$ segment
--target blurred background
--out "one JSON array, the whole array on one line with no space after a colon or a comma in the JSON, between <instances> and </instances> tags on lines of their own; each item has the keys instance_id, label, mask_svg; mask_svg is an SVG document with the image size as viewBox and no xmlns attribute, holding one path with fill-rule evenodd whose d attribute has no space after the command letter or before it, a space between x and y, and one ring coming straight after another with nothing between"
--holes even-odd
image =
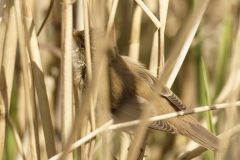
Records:
<instances>
[{"instance_id":1,"label":"blurred background","mask_svg":"<svg viewBox=\"0 0 240 160\"><path fill-rule=\"evenodd\" d=\"M197 32L192 42L185 60L177 77L173 85L172 89L180 98L188 108L219 103L231 102L239 100L240 70L240 21L239 17L240 13L240 0L210 0L207 8ZM60 1L55 1L49 17L43 29L38 37L38 41L41 57L51 114L55 131L55 138L58 153L61 149L60 145L61 135L61 107L60 95L61 87L60 79L61 53L61 13L62 7ZM153 160L175 159L181 154L194 148L197 144L180 135L174 135L150 131L147 148L145 153L146 159ZM20 61L19 48L17 48L10 112L10 115L16 127L24 146L27 144L28 130L28 124L22 75L22 69ZM196 9L198 0L169 0L164 39L165 37L165 61L170 56L169 53L179 34L181 28L189 17L194 9ZM132 26L134 6L136 5L134 1L121 0L118 4L114 24L114 28L116 41L120 54L125 55L129 55L129 49L130 39L132 32ZM139 59L148 69L153 45L153 36L156 29L154 24L143 11L140 26L140 40ZM212 122L214 126L214 131L217 135L231 128L239 123L239 115L240 113L238 108L228 108L230 109L217 110L212 112ZM108 0L99 1L89 0L89 10L91 25L94 27L106 28L109 12L112 1ZM240 143L239 135L235 135L229 142L227 152L216 155L206 152L196 159L231 159L240 159L239 145ZM31 4L36 31L39 29L47 13L50 1L46 0L31 0ZM16 144L11 129L7 126L4 150L3 159L21 159L17 150ZM7 1L0 0L0 54L2 57L6 30L8 22L8 9ZM79 0L73 2L73 26L77 29L84 29L83 21L82 2ZM42 128L40 119L39 122L39 134L41 155L41 159L47 159ZM144 2L154 15L157 15L158 9L158 0L144 0ZM193 115L207 128L206 114L202 113ZM203 78L207 78L207 88ZM93 159L101 159L97 155Z\"/></svg>"}]
</instances>

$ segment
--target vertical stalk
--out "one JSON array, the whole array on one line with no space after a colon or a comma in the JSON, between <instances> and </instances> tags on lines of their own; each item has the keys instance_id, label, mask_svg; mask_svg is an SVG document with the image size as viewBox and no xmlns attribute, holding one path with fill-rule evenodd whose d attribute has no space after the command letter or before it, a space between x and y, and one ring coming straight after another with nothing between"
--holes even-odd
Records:
<instances>
[{"instance_id":1,"label":"vertical stalk","mask_svg":"<svg viewBox=\"0 0 240 160\"><path fill-rule=\"evenodd\" d=\"M130 57L135 60L138 61L139 57L140 43L140 37L141 27L142 11L141 7L135 2L133 14L133 19L132 23L131 34L129 50L129 57Z\"/></svg>"},{"instance_id":2,"label":"vertical stalk","mask_svg":"<svg viewBox=\"0 0 240 160\"><path fill-rule=\"evenodd\" d=\"M158 60L157 77L160 78L162 72L164 67L164 37L165 27L167 15L168 6L169 0L159 0L158 3L159 7L158 5L158 12L159 16L158 14L161 24L161 26L159 30L158 31Z\"/></svg>"},{"instance_id":3,"label":"vertical stalk","mask_svg":"<svg viewBox=\"0 0 240 160\"><path fill-rule=\"evenodd\" d=\"M9 0L7 4L9 9L8 15L9 15L6 33L5 37L5 41L2 58L0 58L1 62L0 63L0 109L0 115L4 117L4 118L0 120L0 133L1 131L0 138L0 159L2 159L5 138L6 128L6 115L7 117L10 109L10 103L12 90L13 76L15 64L16 52L17 37L16 22L14 9L13 0Z\"/></svg>"},{"instance_id":4,"label":"vertical stalk","mask_svg":"<svg viewBox=\"0 0 240 160\"><path fill-rule=\"evenodd\" d=\"M61 94L62 100L62 104L61 102L62 108L62 134L62 148L65 149L67 144L68 139L69 139L72 127L73 119L72 97L72 54L71 50L72 40L72 7L71 0L64 0L62 6L62 58L62 96ZM66 159L73 159L73 154L69 152Z\"/></svg>"},{"instance_id":5,"label":"vertical stalk","mask_svg":"<svg viewBox=\"0 0 240 160\"><path fill-rule=\"evenodd\" d=\"M56 153L56 151L54 139L54 132L51 118L50 113L49 104L46 91L46 86L45 86L43 70L42 68L40 56L40 51L39 51L37 38L32 13L30 5L29 0L24 0L23 5L23 17L25 30L26 34L25 36L27 40L27 46L29 54L29 56L31 60L31 64L34 80L34 82L36 89L39 105L40 113L42 121L46 147L48 158L53 157Z\"/></svg>"},{"instance_id":6,"label":"vertical stalk","mask_svg":"<svg viewBox=\"0 0 240 160\"><path fill-rule=\"evenodd\" d=\"M23 24L21 20L21 15L22 11L21 9L20 0L15 0L14 2L15 8L15 12L16 16L19 41L19 43L20 57L23 75L24 88L25 92L25 99L28 117L29 128L30 136L30 148L32 149L30 153L31 153L31 159L40 159L39 139L38 130L38 122L36 110L35 92L33 82L33 74L31 69L28 64L30 64L30 60L26 49L25 34L24 28Z\"/></svg>"}]
</instances>

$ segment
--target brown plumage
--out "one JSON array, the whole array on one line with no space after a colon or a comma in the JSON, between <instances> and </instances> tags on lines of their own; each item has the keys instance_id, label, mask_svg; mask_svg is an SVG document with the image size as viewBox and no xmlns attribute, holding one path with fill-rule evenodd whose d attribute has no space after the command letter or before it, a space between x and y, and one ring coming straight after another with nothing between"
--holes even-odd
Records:
<instances>
[{"instance_id":1,"label":"brown plumage","mask_svg":"<svg viewBox=\"0 0 240 160\"><path fill-rule=\"evenodd\" d=\"M120 56L116 46L112 41L109 46L111 47L108 59L110 96L111 102L111 110L112 116L115 122L116 123L138 119L144 109L142 105L148 101L153 90L154 85L157 83L157 79L139 63L137 63L125 56ZM200 144L206 148L212 150L217 151L225 147L220 144L220 140L213 134L203 127L190 115L185 115L183 116L154 122L149 125L149 128L174 134L179 133L187 137ZM73 44L73 61L74 81L76 85L84 86L83 85L85 74L85 64L84 31L74 31L73 34L74 39ZM185 106L182 102L171 90L164 86L159 95L156 103L157 105L152 109L151 116L155 116L182 110L186 110ZM95 29L90 31L90 37L93 68L94 70L94 63L98 54L97 49L99 42L103 41L105 34L101 29ZM100 91L104 91L104 84L108 85L104 82L100 82Z\"/></svg>"}]
</instances>

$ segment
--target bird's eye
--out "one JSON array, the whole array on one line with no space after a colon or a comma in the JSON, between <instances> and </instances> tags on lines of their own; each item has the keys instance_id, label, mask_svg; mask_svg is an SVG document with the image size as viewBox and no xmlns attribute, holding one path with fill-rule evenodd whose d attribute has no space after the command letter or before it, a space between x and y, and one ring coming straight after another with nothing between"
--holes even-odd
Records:
<instances>
[{"instance_id":1,"label":"bird's eye","mask_svg":"<svg viewBox=\"0 0 240 160\"><path fill-rule=\"evenodd\" d=\"M80 43L80 47L81 49L85 49L85 47L84 43Z\"/></svg>"},{"instance_id":2,"label":"bird's eye","mask_svg":"<svg viewBox=\"0 0 240 160\"><path fill-rule=\"evenodd\" d=\"M81 49L85 49L84 41L85 43L84 39L84 35L80 35L79 37L80 41L80 47Z\"/></svg>"}]
</instances>

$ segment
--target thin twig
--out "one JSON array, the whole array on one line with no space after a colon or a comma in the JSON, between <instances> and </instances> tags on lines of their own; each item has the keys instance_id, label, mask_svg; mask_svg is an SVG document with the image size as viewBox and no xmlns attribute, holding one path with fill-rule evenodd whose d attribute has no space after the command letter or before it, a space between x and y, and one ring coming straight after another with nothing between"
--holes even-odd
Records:
<instances>
[{"instance_id":1,"label":"thin twig","mask_svg":"<svg viewBox=\"0 0 240 160\"><path fill-rule=\"evenodd\" d=\"M198 108L183 111L175 112L167 114L166 114L159 116L153 117L148 120L151 122L166 119L172 118L189 114L197 113L211 110L222 109L232 107L240 106L240 101L235 102L229 103L215 104L211 106L207 106L197 107ZM127 127L141 123L141 120L135 120L133 121L125 122L120 124L116 124L111 126L106 129L108 130L114 130Z\"/></svg>"},{"instance_id":2,"label":"thin twig","mask_svg":"<svg viewBox=\"0 0 240 160\"><path fill-rule=\"evenodd\" d=\"M42 32L41 31L45 24L51 12L54 2L54 0L51 0L47 13L47 14L44 20L39 29L37 33L37 36L40 36L38 35Z\"/></svg>"}]
</instances>

